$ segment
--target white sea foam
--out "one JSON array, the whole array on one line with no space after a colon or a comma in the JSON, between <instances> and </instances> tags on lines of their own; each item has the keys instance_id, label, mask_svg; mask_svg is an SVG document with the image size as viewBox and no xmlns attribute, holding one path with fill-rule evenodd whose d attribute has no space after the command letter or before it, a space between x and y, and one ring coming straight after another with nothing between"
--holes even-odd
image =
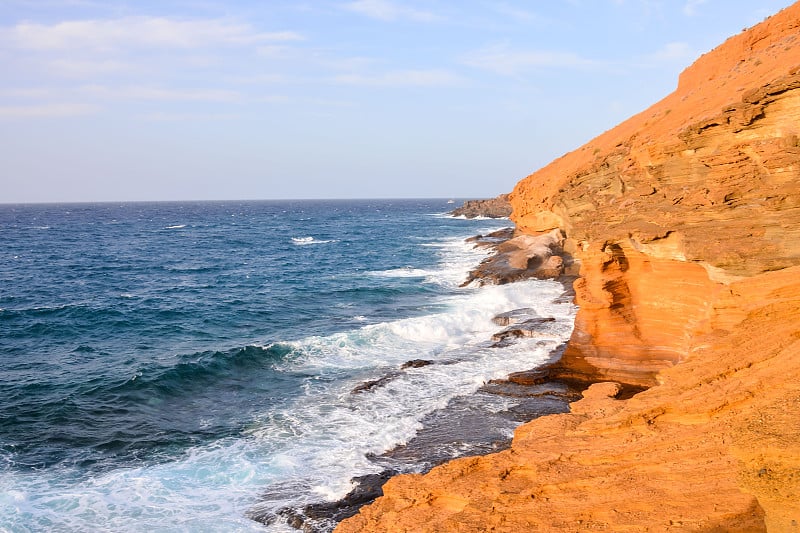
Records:
<instances>
[{"instance_id":1,"label":"white sea foam","mask_svg":"<svg viewBox=\"0 0 800 533\"><path fill-rule=\"evenodd\" d=\"M308 245L319 244L333 243L338 241L332 239L328 240L317 239L308 235L303 237L292 237L293 244L300 246Z\"/></svg>"},{"instance_id":2,"label":"white sea foam","mask_svg":"<svg viewBox=\"0 0 800 533\"><path fill-rule=\"evenodd\" d=\"M186 224L177 224L179 225L173 225L167 226L163 229L181 229L186 227Z\"/></svg>"},{"instance_id":3,"label":"white sea foam","mask_svg":"<svg viewBox=\"0 0 800 533\"><path fill-rule=\"evenodd\" d=\"M486 220L497 221L508 221L511 219L508 217L491 217L483 216L467 217L464 215L453 215L448 212L443 213L434 213L429 215L437 218L441 218L463 220L488 221Z\"/></svg>"},{"instance_id":4,"label":"white sea foam","mask_svg":"<svg viewBox=\"0 0 800 533\"><path fill-rule=\"evenodd\" d=\"M431 271L422 269L418 269L410 267L405 267L403 268L398 268L379 271L373 271L369 272L369 275L377 277L396 278L412 278L425 277L429 275Z\"/></svg>"}]
</instances>

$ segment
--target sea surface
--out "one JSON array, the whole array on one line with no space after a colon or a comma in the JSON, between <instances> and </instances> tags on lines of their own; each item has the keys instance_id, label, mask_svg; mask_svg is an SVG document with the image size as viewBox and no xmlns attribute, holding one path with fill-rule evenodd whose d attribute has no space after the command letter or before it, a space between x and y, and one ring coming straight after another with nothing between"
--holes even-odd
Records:
<instances>
[{"instance_id":1,"label":"sea surface","mask_svg":"<svg viewBox=\"0 0 800 533\"><path fill-rule=\"evenodd\" d=\"M532 281L503 286L459 287L468 272L488 253L465 242L465 238L511 225L508 220L464 220L444 214L454 206L443 200L310 201L32 205L0 205L0 532L52 531L294 531L280 519L268 526L250 519L254 508L263 512L343 497L352 487L351 478L387 468L378 458L441 424L447 434L448 413L473 409L476 391L489 380L542 364L569 335L575 307L557 299L563 288L555 282ZM548 335L494 348L490 337L500 328L490 321L497 313L532 306L540 315L557 318ZM482 401L481 409L502 413L514 406L512 396ZM494 424L491 430L509 437L519 421L508 417L508 424ZM394 466L406 472L431 466L413 458ZM459 447L447 442L445 456L471 452L469 442ZM400 370L402 363L421 358L434 364ZM376 386L354 393L359 385L389 377Z\"/></svg>"}]
</instances>

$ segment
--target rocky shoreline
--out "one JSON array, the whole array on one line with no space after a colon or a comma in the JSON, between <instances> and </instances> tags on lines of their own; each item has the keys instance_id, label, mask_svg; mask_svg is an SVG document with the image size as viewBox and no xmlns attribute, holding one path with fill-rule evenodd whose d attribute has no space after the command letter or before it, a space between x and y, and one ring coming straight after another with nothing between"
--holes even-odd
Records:
<instances>
[{"instance_id":1,"label":"rocky shoreline","mask_svg":"<svg viewBox=\"0 0 800 533\"><path fill-rule=\"evenodd\" d=\"M510 450L450 461L425 473L393 476L383 487L384 495L338 526L337 533L373 532L660 531L800 532L800 238L800 2L706 53L682 73L675 93L519 182L510 196L517 235L544 240L533 257L508 248L509 256L496 260L497 282L510 281L521 264L539 267L563 250L580 270L574 286L578 309L573 334L560 360L546 369L522 374L518 379L532 383L557 377L590 385L565 413L541 417L517 428Z\"/></svg>"},{"instance_id":2,"label":"rocky shoreline","mask_svg":"<svg viewBox=\"0 0 800 533\"><path fill-rule=\"evenodd\" d=\"M483 455L509 449L512 443L510 432L515 426L542 416L568 412L570 403L579 399L587 384L580 381L550 377L539 368L511 373L506 379L490 380L472 395L455 399L444 409L432 413L422 421L423 428L412 440L381 455L368 458L384 469L379 473L352 478L353 490L338 501L312 503L263 512L256 506L250 513L250 518L267 525L280 520L301 531L308 533L328 533L342 520L353 516L363 507L383 495L382 486L395 475L406 473L422 474L451 460L466 456ZM469 274L469 280L464 284L500 284L527 279L553 279L562 283L565 289L558 300L571 301L574 297L572 283L576 277L565 274L564 268L543 270L541 257L560 257L559 239L552 235L542 239L516 238L514 228L505 228L487 235L478 235L466 240L478 247L492 249L492 254ZM520 339L546 336L555 319L539 315L533 308L520 308L501 313L492 319L499 329L485 342L489 348L499 348L511 345ZM435 364L445 365L457 362L414 359L376 379L366 381L352 389L351 394L361 394L389 384L407 370ZM498 397L514 400L508 408L498 411L487 410L486 406L494 403ZM566 347L562 344L551 353L551 360L558 360ZM524 257L533 258L513 266L515 258Z\"/></svg>"}]
</instances>

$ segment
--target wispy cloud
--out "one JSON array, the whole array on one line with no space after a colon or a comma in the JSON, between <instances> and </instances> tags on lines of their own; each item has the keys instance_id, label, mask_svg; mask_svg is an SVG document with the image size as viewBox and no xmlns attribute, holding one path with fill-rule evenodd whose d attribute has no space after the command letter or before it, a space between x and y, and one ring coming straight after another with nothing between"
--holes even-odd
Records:
<instances>
[{"instance_id":1,"label":"wispy cloud","mask_svg":"<svg viewBox=\"0 0 800 533\"><path fill-rule=\"evenodd\" d=\"M24 105L0 106L0 119L19 118L56 118L67 117L91 114L98 111L99 107L94 105L79 103L44 103L46 104Z\"/></svg>"},{"instance_id":2,"label":"wispy cloud","mask_svg":"<svg viewBox=\"0 0 800 533\"><path fill-rule=\"evenodd\" d=\"M62 75L69 77L85 78L101 74L105 74L121 72L130 72L134 69L133 65L122 61L107 59L71 59L64 58L51 61L47 64L48 69L57 72Z\"/></svg>"},{"instance_id":3,"label":"wispy cloud","mask_svg":"<svg viewBox=\"0 0 800 533\"><path fill-rule=\"evenodd\" d=\"M687 42L672 42L665 44L662 48L644 58L650 62L659 62L657 63L680 61L693 58L698 54L694 51Z\"/></svg>"},{"instance_id":4,"label":"wispy cloud","mask_svg":"<svg viewBox=\"0 0 800 533\"><path fill-rule=\"evenodd\" d=\"M332 80L336 83L354 85L394 87L449 87L463 84L466 80L454 73L443 70L397 70L375 75L353 74L343 74L335 76Z\"/></svg>"},{"instance_id":5,"label":"wispy cloud","mask_svg":"<svg viewBox=\"0 0 800 533\"><path fill-rule=\"evenodd\" d=\"M563 52L543 50L519 50L513 49L506 45L495 45L471 53L462 58L462 64L510 76L522 74L523 72L539 68L586 68L600 66L597 62L584 58L577 54L570 52Z\"/></svg>"},{"instance_id":6,"label":"wispy cloud","mask_svg":"<svg viewBox=\"0 0 800 533\"><path fill-rule=\"evenodd\" d=\"M236 91L217 89L203 89L165 88L149 86L124 86L120 87L99 85L88 85L78 89L77 92L95 99L114 100L163 101L204 102L239 102L243 100L243 95Z\"/></svg>"},{"instance_id":7,"label":"wispy cloud","mask_svg":"<svg viewBox=\"0 0 800 533\"><path fill-rule=\"evenodd\" d=\"M421 22L430 22L438 20L442 18L429 11L421 10L403 5L387 0L357 0L342 5L342 7L347 10L364 15L371 18L386 21L393 21L403 19L411 20Z\"/></svg>"},{"instance_id":8,"label":"wispy cloud","mask_svg":"<svg viewBox=\"0 0 800 533\"><path fill-rule=\"evenodd\" d=\"M205 121L235 120L243 117L239 114L221 113L186 113L164 112L155 112L146 114L140 117L146 121L163 122Z\"/></svg>"},{"instance_id":9,"label":"wispy cloud","mask_svg":"<svg viewBox=\"0 0 800 533\"><path fill-rule=\"evenodd\" d=\"M256 31L251 25L227 20L181 20L159 17L138 16L121 18L65 21L49 25L25 22L12 27L0 29L0 40L15 48L34 50L72 50L81 49L107 51L130 46L146 47L194 48L225 45L245 45L276 41L293 41L302 40L303 36L293 31L265 32Z\"/></svg>"},{"instance_id":10,"label":"wispy cloud","mask_svg":"<svg viewBox=\"0 0 800 533\"><path fill-rule=\"evenodd\" d=\"M697 15L697 11L699 6L705 3L708 0L687 0L683 8L683 13L687 16L691 17Z\"/></svg>"},{"instance_id":11,"label":"wispy cloud","mask_svg":"<svg viewBox=\"0 0 800 533\"><path fill-rule=\"evenodd\" d=\"M541 22L545 19L536 13L507 3L491 3L491 7L498 13L508 17L518 22L526 23L535 22Z\"/></svg>"}]
</instances>

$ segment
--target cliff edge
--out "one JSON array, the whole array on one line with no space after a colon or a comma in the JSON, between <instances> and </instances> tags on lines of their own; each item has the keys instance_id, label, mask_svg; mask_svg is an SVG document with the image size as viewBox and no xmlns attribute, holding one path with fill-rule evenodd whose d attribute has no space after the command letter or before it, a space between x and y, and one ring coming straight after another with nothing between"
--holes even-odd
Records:
<instances>
[{"instance_id":1,"label":"cliff edge","mask_svg":"<svg viewBox=\"0 0 800 533\"><path fill-rule=\"evenodd\" d=\"M552 370L558 375L593 383L568 414L543 417L517 428L511 450L486 456L455 460L421 475L396 476L384 486L384 496L338 527L337 532L399 531L800 531L800 140L800 2L725 42L682 72L677 90L650 108L520 181L510 196L517 231L534 236L558 230L565 235L564 249L582 265L575 289L578 311L574 333L560 362ZM622 383L650 388L626 400L616 399Z\"/></svg>"}]
</instances>

